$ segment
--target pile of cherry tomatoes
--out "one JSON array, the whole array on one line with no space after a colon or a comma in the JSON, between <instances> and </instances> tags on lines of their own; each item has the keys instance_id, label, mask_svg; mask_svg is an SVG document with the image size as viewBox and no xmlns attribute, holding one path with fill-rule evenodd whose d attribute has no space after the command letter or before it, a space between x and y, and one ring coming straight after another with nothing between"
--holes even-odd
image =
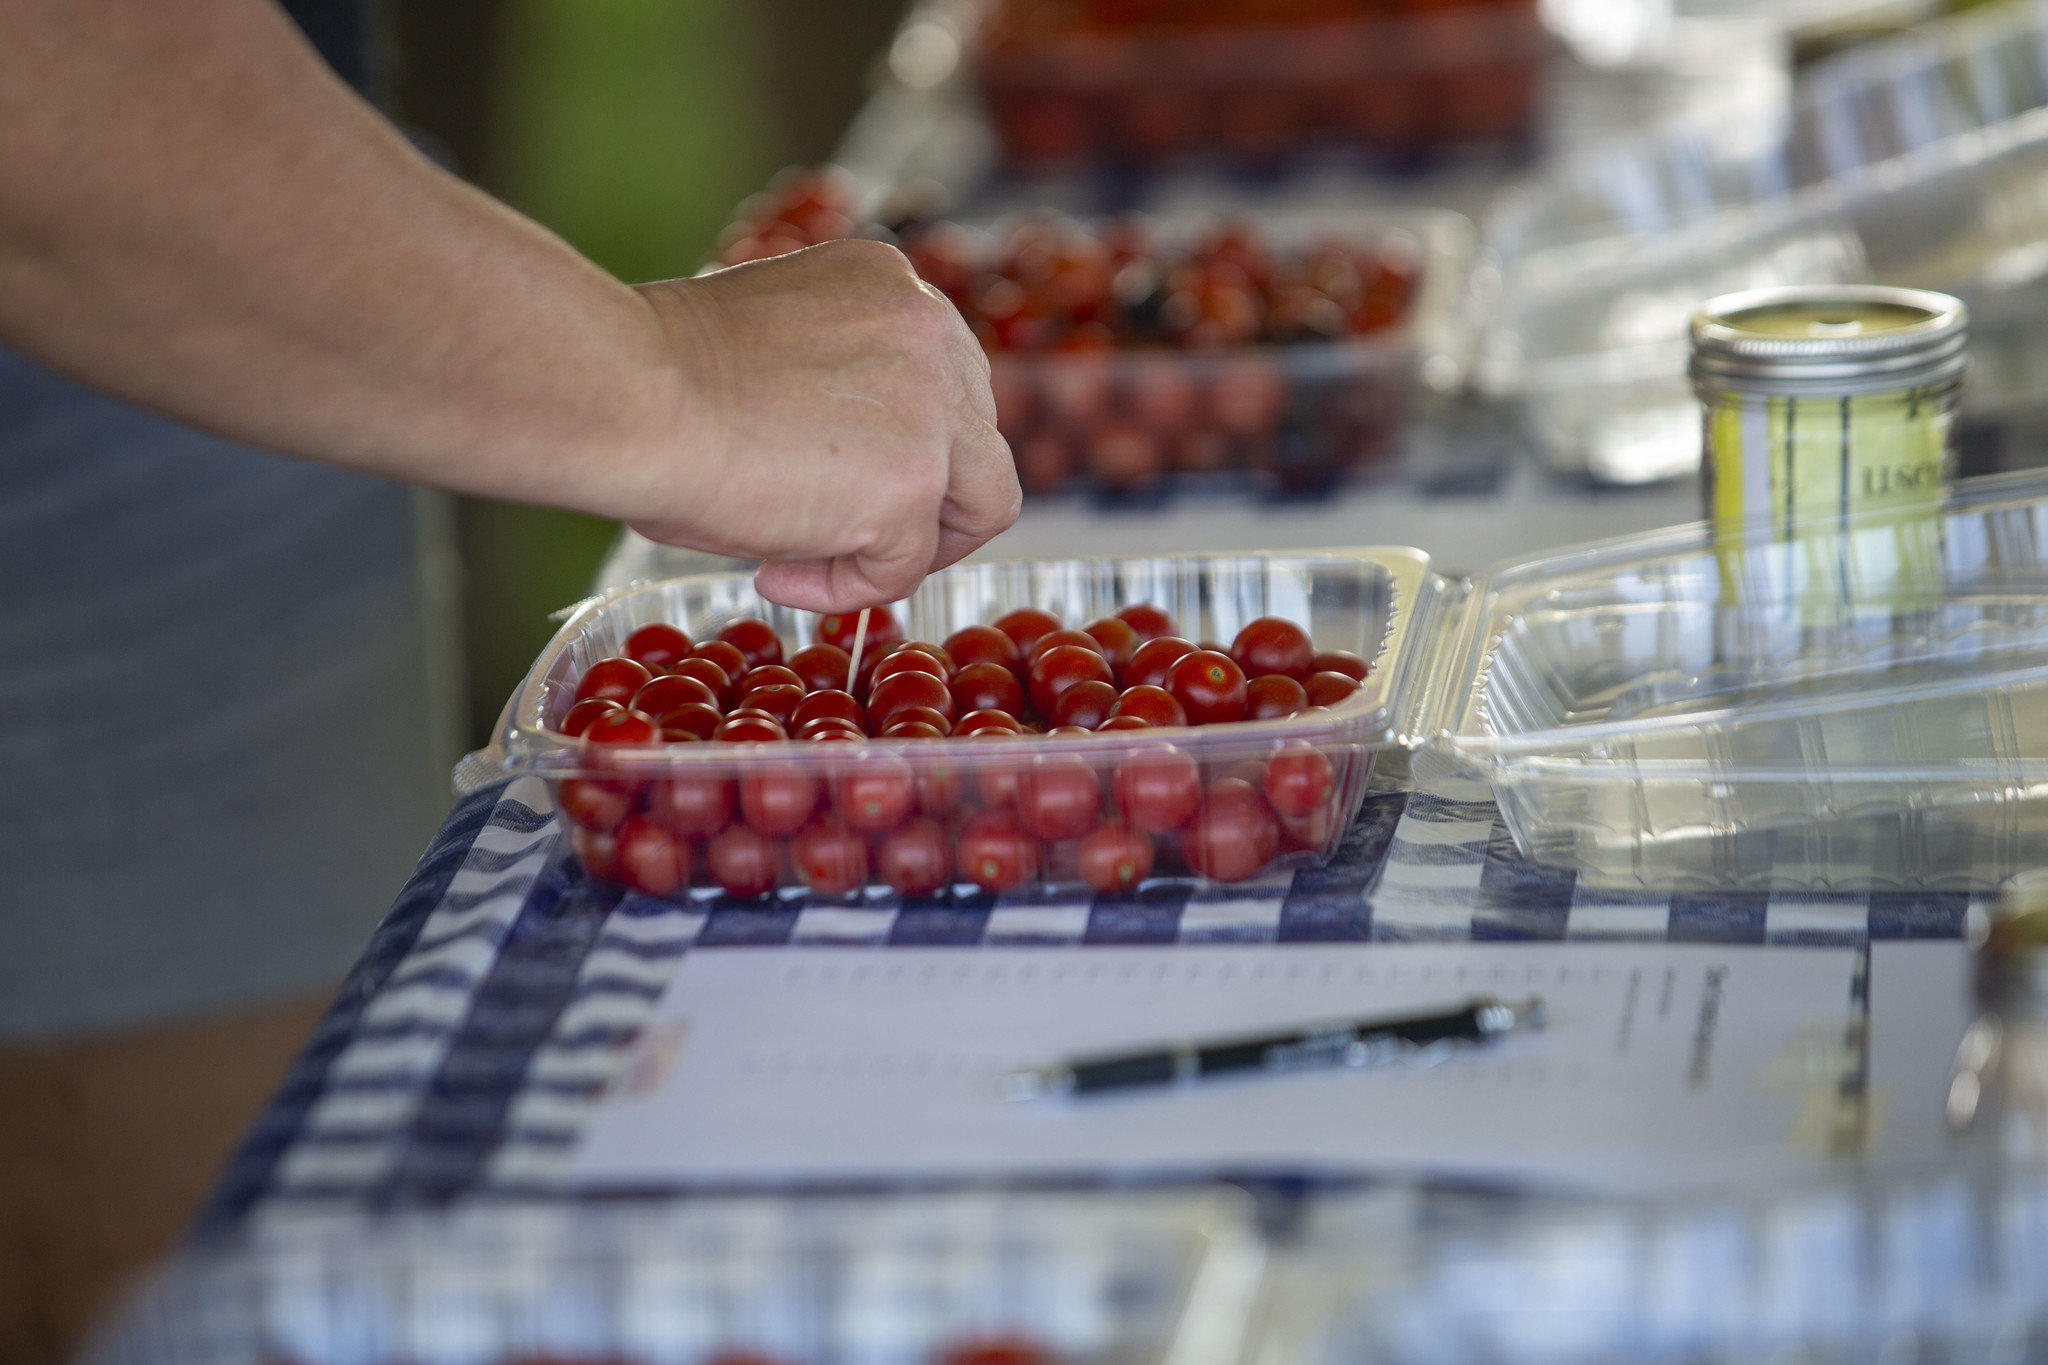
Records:
<instances>
[{"instance_id":1,"label":"pile of cherry tomatoes","mask_svg":"<svg viewBox=\"0 0 2048 1365\"><path fill-rule=\"evenodd\" d=\"M1259 469L1289 488L1319 487L1386 454L1403 418L1410 375L1405 353L1328 348L1387 332L1407 315L1418 283L1418 253L1404 240L1357 241L1327 237L1297 249L1280 249L1250 223L1223 221L1185 243L1168 242L1138 215L1092 225L1038 213L983 234L949 222L899 222L896 233L918 274L955 304L990 354L999 422L1030 492L1058 491L1079 473L1114 493L1144 488L1171 474ZM848 188L827 173L788 173L727 231L719 258L728 265L773 256L860 230ZM1324 343L1311 360L1297 347Z\"/></svg>"},{"instance_id":2,"label":"pile of cherry tomatoes","mask_svg":"<svg viewBox=\"0 0 2048 1365\"><path fill-rule=\"evenodd\" d=\"M1319 651L1299 625L1275 616L1251 621L1229 645L1183 639L1163 609L1137 604L1073 630L1047 611L1026 607L956 631L939 644L911 641L886 607L871 612L858 675L850 676L858 616L821 616L813 643L789 654L768 622L741 617L700 643L669 623L646 624L582 673L555 728L587 750L586 775L560 779L556 793L588 870L654 895L676 893L700 870L731 895L762 896L784 882L785 864L817 894L844 895L877 878L905 895L931 895L960 880L1000 893L1042 876L1080 879L1099 892L1128 892L1154 873L1163 854L1218 882L1249 879L1286 851L1326 851L1341 831L1344 799L1356 796L1351 754L1330 755L1296 738L1194 743L1174 738L1195 728L1308 715L1343 703L1368 674L1368 663L1348 651ZM631 776L616 747L708 744L762 746L733 751L732 762L674 764L659 777ZM1067 741L1123 734L1099 759L1068 742L1025 753L1013 742L1035 736ZM828 754L803 751L815 743L851 746ZM868 747L867 739L939 742Z\"/></svg>"}]
</instances>

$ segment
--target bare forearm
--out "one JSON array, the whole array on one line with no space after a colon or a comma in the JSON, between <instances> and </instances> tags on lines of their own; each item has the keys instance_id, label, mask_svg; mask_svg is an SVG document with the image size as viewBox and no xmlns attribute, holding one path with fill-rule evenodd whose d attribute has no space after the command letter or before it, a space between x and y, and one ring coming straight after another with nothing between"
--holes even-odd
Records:
<instances>
[{"instance_id":1,"label":"bare forearm","mask_svg":"<svg viewBox=\"0 0 2048 1365\"><path fill-rule=\"evenodd\" d=\"M617 515L617 456L677 416L683 398L658 320L637 294L606 276L548 233L431 166L329 73L271 4L240 0L0 0L0 251L0 335L52 364L144 404L271 448L465 490L576 505Z\"/></svg>"}]
</instances>

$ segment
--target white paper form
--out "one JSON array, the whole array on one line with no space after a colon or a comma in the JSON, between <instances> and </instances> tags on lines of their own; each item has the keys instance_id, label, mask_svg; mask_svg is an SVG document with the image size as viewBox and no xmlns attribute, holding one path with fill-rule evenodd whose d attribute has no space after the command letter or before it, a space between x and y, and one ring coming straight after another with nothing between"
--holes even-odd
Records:
<instances>
[{"instance_id":1,"label":"white paper form","mask_svg":"<svg viewBox=\"0 0 2048 1365\"><path fill-rule=\"evenodd\" d=\"M568 1174L587 1185L1269 1171L1422 1172L1632 1191L1818 1169L1838 1073L1817 1075L1801 1058L1838 1052L1848 1016L1856 953L1851 949L1675 945L1460 944L964 950L727 949L692 954L679 968L620 1083L594 1113ZM1551 1020L1544 1032L1458 1052L1434 1066L1256 1076L1097 1097L1012 1103L998 1097L997 1078L1016 1067L1191 1037L1204 1040L1301 1024L1456 1006L1476 994L1544 997Z\"/></svg>"}]
</instances>

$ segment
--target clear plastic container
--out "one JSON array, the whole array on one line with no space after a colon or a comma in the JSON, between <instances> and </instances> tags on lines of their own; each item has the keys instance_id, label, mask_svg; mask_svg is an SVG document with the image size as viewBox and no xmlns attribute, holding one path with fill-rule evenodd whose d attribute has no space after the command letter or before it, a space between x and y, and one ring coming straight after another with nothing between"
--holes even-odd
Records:
<instances>
[{"instance_id":1,"label":"clear plastic container","mask_svg":"<svg viewBox=\"0 0 2048 1365\"><path fill-rule=\"evenodd\" d=\"M300 1217L253 1229L231 1244L193 1247L175 1257L117 1318L86 1358L98 1365L500 1365L540 1361L651 1365L947 1365L1168 1365L1234 1342L1243 1331L1262 1262L1238 1196L1206 1192L796 1198L706 1198L671 1204L505 1207L378 1217Z\"/></svg>"},{"instance_id":2,"label":"clear plastic container","mask_svg":"<svg viewBox=\"0 0 2048 1365\"><path fill-rule=\"evenodd\" d=\"M1426 7L1358 4L1290 14L1254 6L1214 7L1193 20L1124 24L1029 0L996 4L972 46L976 75L1008 163L1032 171L1095 162L1145 166L1203 154L1256 164L1317 146L1359 147L1401 155L1444 146L1515 144L1529 134L1546 40L1533 0L1470 0Z\"/></svg>"},{"instance_id":3,"label":"clear plastic container","mask_svg":"<svg viewBox=\"0 0 2048 1365\"><path fill-rule=\"evenodd\" d=\"M1418 781L1458 772L1488 781L1520 849L1598 886L1787 889L1981 889L2048 859L2048 489L2037 475L1963 481L1945 505L1922 514L1800 525L1791 539L1716 545L1706 526L1689 526L1494 569L1469 584L1460 620L1429 667Z\"/></svg>"},{"instance_id":4,"label":"clear plastic container","mask_svg":"<svg viewBox=\"0 0 2048 1365\"><path fill-rule=\"evenodd\" d=\"M1282 616L1307 630L1318 650L1347 650L1368 661L1369 675L1356 691L1330 709L1273 720L1063 736L873 739L858 743L775 742L596 745L562 735L558 728L584 670L619 651L639 626L666 621L703 640L733 618L758 617L773 625L788 652L813 640L817 617L763 602L744 574L715 574L626 587L575 609L509 702L496 747L468 767L543 775L560 797L564 782L599 783L644 808L672 791L655 783L713 784L723 790L730 826L771 830L780 887L803 885L788 855L787 821L750 818L750 784L786 783L811 792L814 813L844 812L843 778L879 773L914 787L916 801L888 828L870 828L869 889L881 889L888 839L922 819L937 823L950 855L974 812L1006 810L1018 782L1038 782L1051 768L1086 767L1103 792L1091 830L1119 815L1120 774L1134 766L1198 774L1205 801L1232 778L1260 786L1266 763L1283 746L1308 746L1329 760L1329 790L1313 811L1272 815L1279 825L1266 858L1233 857L1214 874L1235 881L1330 856L1357 810L1378 749L1392 739L1405 700L1415 636L1429 624L1439 585L1418 550L1365 549L1252 555L1194 555L961 565L934 575L895 612L910 640L935 641L1019 607L1042 607L1073 627L1141 602L1166 609L1187 639L1230 642L1243 625L1262 616ZM944 885L1025 893L1083 887L1080 837L1034 840L993 878L948 876ZM1152 878L1194 877L1180 840L1208 818L1206 805L1175 830L1154 815ZM713 891L710 845L700 836L689 852L695 887ZM579 847L600 872L606 853L586 833Z\"/></svg>"}]
</instances>

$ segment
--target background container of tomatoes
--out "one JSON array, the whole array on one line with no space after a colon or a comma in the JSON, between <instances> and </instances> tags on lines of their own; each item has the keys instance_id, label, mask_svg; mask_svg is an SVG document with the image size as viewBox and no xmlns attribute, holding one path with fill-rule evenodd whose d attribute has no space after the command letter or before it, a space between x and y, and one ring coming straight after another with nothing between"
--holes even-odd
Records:
<instances>
[{"instance_id":1,"label":"background container of tomatoes","mask_svg":"<svg viewBox=\"0 0 2048 1365\"><path fill-rule=\"evenodd\" d=\"M1442 147L1520 143L1530 135L1545 35L1532 0L1045 0L994 0L973 47L978 81L1007 163L1028 171L1068 170L1088 161L1143 167L1198 155L1256 164L1319 147L1354 147L1403 156Z\"/></svg>"},{"instance_id":2,"label":"background container of tomatoes","mask_svg":"<svg viewBox=\"0 0 2048 1365\"><path fill-rule=\"evenodd\" d=\"M1203 1303L1203 1323L1227 1359L1248 1324L1256 1274L1220 1295L1204 1268L1257 1253L1242 1197L1230 1192L1095 1192L1084 1195L918 1194L800 1199L718 1196L667 1202L476 1208L462 1213L274 1220L231 1244L190 1247L144 1288L87 1359L133 1365L660 1365L1164 1365L1199 1280L1221 1301Z\"/></svg>"},{"instance_id":3,"label":"background container of tomatoes","mask_svg":"<svg viewBox=\"0 0 2048 1365\"><path fill-rule=\"evenodd\" d=\"M933 576L895 612L908 639L934 641L1022 606L1040 608L1075 626L1142 602L1164 608L1190 639L1228 641L1258 617L1279 616L1307 630L1319 650L1348 650L1371 664L1366 681L1334 707L1271 720L1063 736L987 734L963 738L871 739L855 744L802 741L593 744L558 730L585 670L621 652L628 635L646 624L670 623L702 639L739 617L766 620L790 652L814 639L818 618L762 601L746 574L716 574L631 586L585 604L568 619L510 700L492 761L507 771L541 774L573 798L600 784L650 820L683 807L676 794L710 793L712 816L674 834L688 875L670 894L742 892L718 867L736 841L759 845L747 895L811 885L830 894L909 888L882 878L896 833L913 827L937 846L930 857L959 864L963 842L1005 838L1019 846L985 850L1004 870L990 879L948 873L918 893L984 889L1010 892L1087 889L1079 861L1086 836L1121 820L1120 834L1141 830L1151 878L1199 880L1182 839L1204 840L1192 855L1220 880L1240 881L1293 864L1327 860L1355 816L1378 748L1391 740L1405 697L1412 632L1434 603L1437 584L1418 550L1366 549L1321 552L1085 559L957 566ZM866 825L865 879L858 887L827 887L798 859L806 830L787 818L785 787L809 797L814 824ZM1280 817L1257 798L1269 760L1283 749L1315 751L1330 763L1328 786L1310 808ZM1048 837L1015 818L1019 789L1069 779L1084 767L1100 793L1060 837ZM854 777L901 784L905 801L884 803L893 815L857 821L839 808ZM1256 826L1248 843L1221 827L1239 815Z\"/></svg>"}]
</instances>

